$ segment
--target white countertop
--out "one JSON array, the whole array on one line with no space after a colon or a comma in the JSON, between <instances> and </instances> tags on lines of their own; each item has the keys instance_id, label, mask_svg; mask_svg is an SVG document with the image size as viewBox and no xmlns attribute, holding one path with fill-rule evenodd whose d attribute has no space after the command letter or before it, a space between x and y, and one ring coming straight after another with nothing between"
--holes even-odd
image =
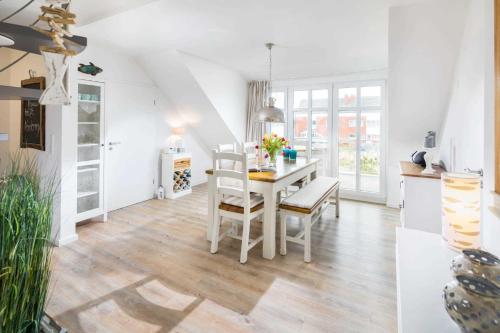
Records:
<instances>
[{"instance_id":1,"label":"white countertop","mask_svg":"<svg viewBox=\"0 0 500 333\"><path fill-rule=\"evenodd\" d=\"M398 318L398 328L400 333L445 333L450 332L459 333L460 329L450 318L445 310L442 292L446 283L452 280L452 275L450 269L451 260L460 254L449 249L442 240L441 235L411 229L397 228L396 258L397 270Z\"/></svg>"}]
</instances>

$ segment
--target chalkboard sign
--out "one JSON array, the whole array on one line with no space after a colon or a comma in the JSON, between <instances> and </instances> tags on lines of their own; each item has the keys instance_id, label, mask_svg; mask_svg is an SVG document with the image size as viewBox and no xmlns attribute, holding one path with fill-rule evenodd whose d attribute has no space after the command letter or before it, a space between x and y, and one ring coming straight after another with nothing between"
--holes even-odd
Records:
<instances>
[{"instance_id":1,"label":"chalkboard sign","mask_svg":"<svg viewBox=\"0 0 500 333\"><path fill-rule=\"evenodd\" d=\"M32 148L45 151L45 107L39 104L38 100L23 100L21 104L21 148ZM37 77L21 81L21 86L25 88L45 90L45 77Z\"/></svg>"}]
</instances>

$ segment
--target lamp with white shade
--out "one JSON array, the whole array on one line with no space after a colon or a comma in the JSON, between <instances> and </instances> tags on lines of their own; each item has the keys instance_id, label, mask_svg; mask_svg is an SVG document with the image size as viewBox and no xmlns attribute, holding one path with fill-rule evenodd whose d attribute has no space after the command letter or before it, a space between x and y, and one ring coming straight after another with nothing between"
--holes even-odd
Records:
<instances>
[{"instance_id":1,"label":"lamp with white shade","mask_svg":"<svg viewBox=\"0 0 500 333\"><path fill-rule=\"evenodd\" d=\"M169 148L174 150L177 152L181 152L183 149L183 138L182 138L185 133L185 128L181 127L176 127L172 129L171 134L169 138Z\"/></svg>"},{"instance_id":2,"label":"lamp with white shade","mask_svg":"<svg viewBox=\"0 0 500 333\"><path fill-rule=\"evenodd\" d=\"M452 249L476 249L480 248L480 237L481 197L480 193L481 189L481 179L479 175L467 173L444 173L441 177L442 217L442 234L443 238Z\"/></svg>"},{"instance_id":3,"label":"lamp with white shade","mask_svg":"<svg viewBox=\"0 0 500 333\"><path fill-rule=\"evenodd\" d=\"M15 44L14 39L8 36L0 34L0 47L7 47L11 46Z\"/></svg>"},{"instance_id":4,"label":"lamp with white shade","mask_svg":"<svg viewBox=\"0 0 500 333\"><path fill-rule=\"evenodd\" d=\"M426 136L424 142L424 148L426 153L424 155L424 159L426 164L426 168L422 171L422 174L433 174L436 172L435 171L432 167L432 163L434 156L434 152L436 145L436 132L432 131L429 131Z\"/></svg>"}]
</instances>

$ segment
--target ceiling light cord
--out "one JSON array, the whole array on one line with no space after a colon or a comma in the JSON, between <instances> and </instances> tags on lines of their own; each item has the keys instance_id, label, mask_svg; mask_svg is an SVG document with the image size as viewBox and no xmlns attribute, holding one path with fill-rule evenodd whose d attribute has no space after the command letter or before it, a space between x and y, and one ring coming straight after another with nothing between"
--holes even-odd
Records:
<instances>
[{"instance_id":1,"label":"ceiling light cord","mask_svg":"<svg viewBox=\"0 0 500 333\"><path fill-rule=\"evenodd\" d=\"M1 20L0 21L1 22L3 22L7 20L16 15L27 7L35 1L33 0L31 0L29 1L19 9L14 12L8 16Z\"/></svg>"},{"instance_id":2,"label":"ceiling light cord","mask_svg":"<svg viewBox=\"0 0 500 333\"><path fill-rule=\"evenodd\" d=\"M25 52L25 53L8 65L0 69L0 73L8 69L16 64L30 54L28 53L30 52Z\"/></svg>"},{"instance_id":3,"label":"ceiling light cord","mask_svg":"<svg viewBox=\"0 0 500 333\"><path fill-rule=\"evenodd\" d=\"M271 93L272 91L272 46L270 46L269 49L269 82L269 87Z\"/></svg>"},{"instance_id":4,"label":"ceiling light cord","mask_svg":"<svg viewBox=\"0 0 500 333\"><path fill-rule=\"evenodd\" d=\"M0 69L0 73L1 73L13 66L29 55L29 52L25 52L25 53L15 60L6 66ZM33 1L30 1L22 7L12 14L0 21L1 22L3 22L15 15L24 9L31 4L35 0L31 0ZM37 24L40 20L40 17L33 22L30 26L31 27ZM53 4L48 7L53 8ZM45 17L45 13L41 15Z\"/></svg>"},{"instance_id":5,"label":"ceiling light cord","mask_svg":"<svg viewBox=\"0 0 500 333\"><path fill-rule=\"evenodd\" d=\"M268 96L271 97L272 93L272 49L274 45L273 43L267 43L266 46L269 50L269 77L268 92Z\"/></svg>"}]
</instances>

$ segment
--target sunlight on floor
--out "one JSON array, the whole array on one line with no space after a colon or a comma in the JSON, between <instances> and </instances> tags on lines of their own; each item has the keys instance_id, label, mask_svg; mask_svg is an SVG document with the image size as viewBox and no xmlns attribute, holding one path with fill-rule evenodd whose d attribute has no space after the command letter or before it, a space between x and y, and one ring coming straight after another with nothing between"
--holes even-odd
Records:
<instances>
[{"instance_id":1,"label":"sunlight on floor","mask_svg":"<svg viewBox=\"0 0 500 333\"><path fill-rule=\"evenodd\" d=\"M168 309L178 311L183 311L187 309L197 298L193 296L189 296L172 290L166 287L155 279L135 289L145 299L149 302Z\"/></svg>"},{"instance_id":2,"label":"sunlight on floor","mask_svg":"<svg viewBox=\"0 0 500 333\"><path fill-rule=\"evenodd\" d=\"M105 302L81 312L78 315L78 320L84 332L102 333L110 331L111 326L115 332L134 332L149 333L158 332L162 327L139 320L132 317L122 310L118 304L112 300L109 300Z\"/></svg>"}]
</instances>

